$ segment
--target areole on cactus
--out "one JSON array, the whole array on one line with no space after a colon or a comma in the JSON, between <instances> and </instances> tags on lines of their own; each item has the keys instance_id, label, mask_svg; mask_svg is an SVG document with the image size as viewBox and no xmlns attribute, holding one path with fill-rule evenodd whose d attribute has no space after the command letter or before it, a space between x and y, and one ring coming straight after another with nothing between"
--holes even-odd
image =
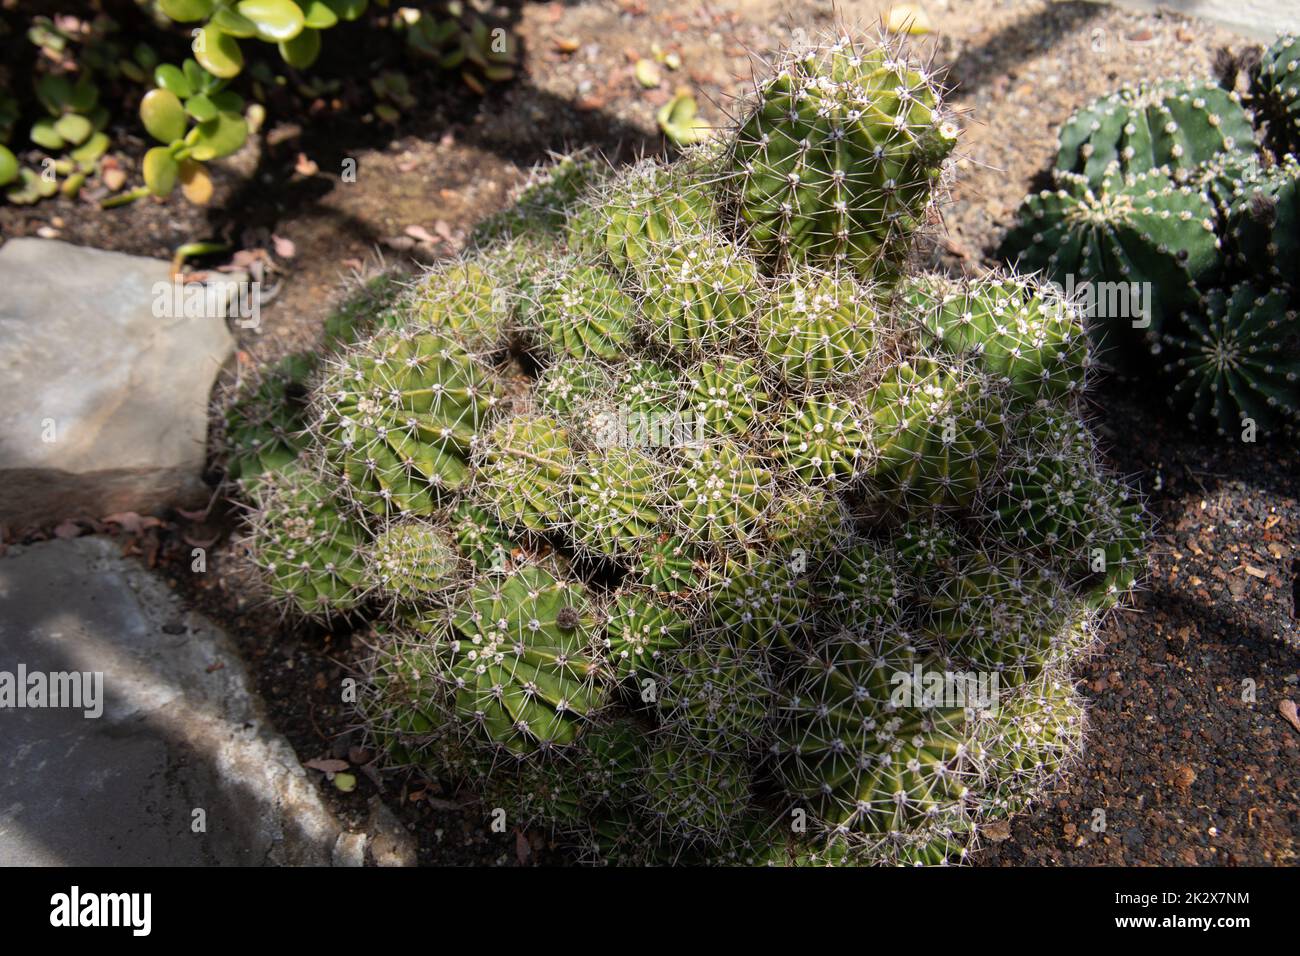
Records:
<instances>
[{"instance_id":1,"label":"areole on cactus","mask_svg":"<svg viewBox=\"0 0 1300 956\"><path fill-rule=\"evenodd\" d=\"M1080 711L1068 668L1089 642L1097 614L1132 584L1145 528L1140 508L1100 466L1094 442L1074 438L1089 351L1078 311L1050 289L1002 273L966 283L907 274L908 250L931 216L957 134L935 77L892 44L843 39L789 55L772 80L761 83L734 129L669 165L648 160L620 172L578 156L533 179L515 206L480 229L472 251L408 288L376 334L327 359L315 383L303 454L322 471L282 470L329 487L328 507L305 510L298 496L268 495L258 504L250 536L272 591L307 615L372 614L376 654L362 712L369 734L391 761L470 787L520 825L548 827L583 859L819 864L944 862L961 858L986 822L1020 809L1077 753ZM995 677L1012 710L984 698L930 700L919 685L931 674ZM305 539L284 563L286 523ZM1033 449L1060 450L1038 468Z\"/></svg>"}]
</instances>

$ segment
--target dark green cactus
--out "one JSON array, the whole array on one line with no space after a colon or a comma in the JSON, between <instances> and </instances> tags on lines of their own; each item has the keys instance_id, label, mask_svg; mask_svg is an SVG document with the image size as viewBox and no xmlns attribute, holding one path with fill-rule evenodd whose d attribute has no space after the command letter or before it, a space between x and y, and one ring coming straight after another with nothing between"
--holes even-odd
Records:
<instances>
[{"instance_id":1,"label":"dark green cactus","mask_svg":"<svg viewBox=\"0 0 1300 956\"><path fill-rule=\"evenodd\" d=\"M1294 344L1300 320L1288 306L1286 293L1277 288L1266 292L1246 282L1227 290L1213 290L1207 294L1203 313L1185 314L1186 331L1163 336L1164 369L1174 382L1169 402L1185 412L1190 421L1203 421L1221 434L1240 438L1247 430L1252 440L1255 430L1265 433L1300 422L1300 358Z\"/></svg>"},{"instance_id":2,"label":"dark green cactus","mask_svg":"<svg viewBox=\"0 0 1300 956\"><path fill-rule=\"evenodd\" d=\"M1124 173L1141 173L1161 169L1185 175L1222 154L1254 148L1254 131L1239 96L1208 81L1187 81L1125 87L1078 110L1060 128L1056 170L1083 175L1095 188L1115 170Z\"/></svg>"},{"instance_id":3,"label":"dark green cactus","mask_svg":"<svg viewBox=\"0 0 1300 956\"><path fill-rule=\"evenodd\" d=\"M318 366L316 357L308 353L298 353L286 357L263 373L251 384L242 389L225 413L225 449L228 477L235 481L249 481L268 471L280 470L292 462L307 445L307 437L302 433L307 424L306 401L308 383Z\"/></svg>"},{"instance_id":4,"label":"dark green cactus","mask_svg":"<svg viewBox=\"0 0 1300 956\"><path fill-rule=\"evenodd\" d=\"M1250 275L1255 282L1291 286L1293 303L1300 307L1300 283L1296 280L1295 266L1300 260L1300 160L1293 156L1286 156L1279 163L1265 167L1256 162L1241 164L1235 171L1230 192L1224 197L1225 235L1229 265L1240 274Z\"/></svg>"},{"instance_id":5,"label":"dark green cactus","mask_svg":"<svg viewBox=\"0 0 1300 956\"><path fill-rule=\"evenodd\" d=\"M1291 34L1282 34L1271 44L1251 71L1250 80L1252 105L1267 124L1269 140L1276 152L1300 155L1300 39Z\"/></svg>"},{"instance_id":6,"label":"dark green cactus","mask_svg":"<svg viewBox=\"0 0 1300 956\"><path fill-rule=\"evenodd\" d=\"M1077 290L1092 295L1088 330L1105 361L1119 363L1131 358L1135 342L1159 333L1165 321L1171 321L1197 301L1196 283L1210 280L1220 267L1214 208L1207 195L1192 186L1179 186L1161 170L1125 176L1112 172L1094 186L1084 176L1060 172L1057 188L1027 196L1019 212L1019 221L1007 234L998 254L1024 269L1040 271L1072 294Z\"/></svg>"}]
</instances>

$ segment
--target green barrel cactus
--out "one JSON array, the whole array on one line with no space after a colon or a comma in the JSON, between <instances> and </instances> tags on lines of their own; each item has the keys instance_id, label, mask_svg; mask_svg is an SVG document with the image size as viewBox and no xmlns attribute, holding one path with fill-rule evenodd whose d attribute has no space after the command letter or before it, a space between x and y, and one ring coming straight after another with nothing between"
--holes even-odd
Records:
<instances>
[{"instance_id":1,"label":"green barrel cactus","mask_svg":"<svg viewBox=\"0 0 1300 956\"><path fill-rule=\"evenodd\" d=\"M374 590L398 602L416 606L458 587L465 562L454 536L446 530L409 518L392 522L375 536L373 549L368 556L371 561L369 576Z\"/></svg>"},{"instance_id":2,"label":"green barrel cactus","mask_svg":"<svg viewBox=\"0 0 1300 956\"><path fill-rule=\"evenodd\" d=\"M785 705L774 748L778 776L795 799L806 802L815 818L834 831L866 835L908 830L930 824L934 815L960 807L961 797L980 772L970 718L959 708L926 708L908 698L901 706L896 701L895 675L911 676L925 653L906 633L886 630L866 641L846 631L832 636L811 650Z\"/></svg>"},{"instance_id":3,"label":"green barrel cactus","mask_svg":"<svg viewBox=\"0 0 1300 956\"><path fill-rule=\"evenodd\" d=\"M340 507L334 482L323 474L324 467L300 458L283 467L266 472L254 486L254 512L247 543L253 563L265 577L269 591L284 605L310 617L325 617L355 609L367 587L364 526Z\"/></svg>"},{"instance_id":4,"label":"green barrel cactus","mask_svg":"<svg viewBox=\"0 0 1300 956\"><path fill-rule=\"evenodd\" d=\"M488 577L480 580L467 595L450 607L449 617L435 621L431 634L454 692L454 710L466 725L477 729L484 738L514 753L547 750L575 741L584 723L598 713L608 695L598 679L597 614L581 584L558 577L542 565L525 565L500 578Z\"/></svg>"},{"instance_id":5,"label":"green barrel cactus","mask_svg":"<svg viewBox=\"0 0 1300 956\"><path fill-rule=\"evenodd\" d=\"M1265 291L1247 282L1227 290L1215 289L1207 294L1204 312L1185 315L1186 331L1163 336L1164 371L1175 381L1169 399L1173 407L1184 410L1189 420L1209 422L1220 435L1242 436L1244 430L1267 433L1300 422L1300 358L1293 343L1300 320L1288 305L1286 293L1279 289Z\"/></svg>"},{"instance_id":6,"label":"green barrel cactus","mask_svg":"<svg viewBox=\"0 0 1300 956\"><path fill-rule=\"evenodd\" d=\"M832 44L789 57L781 70L758 86L753 106L728 143L729 165L735 176L731 201L755 251L771 268L799 262L846 266L863 276L891 276L906 255L915 229L926 220L945 160L956 144L958 129L943 109L935 75L884 48L866 48L860 41L846 37Z\"/></svg>"},{"instance_id":7,"label":"green barrel cactus","mask_svg":"<svg viewBox=\"0 0 1300 956\"><path fill-rule=\"evenodd\" d=\"M1056 167L1059 171L1083 175L1095 188L1114 170L1136 174L1158 169L1185 174L1225 153L1232 153L1241 148L1253 149L1254 130L1238 95L1206 80L1128 86L1092 102L1075 113L1061 126Z\"/></svg>"},{"instance_id":8,"label":"green barrel cactus","mask_svg":"<svg viewBox=\"0 0 1300 956\"><path fill-rule=\"evenodd\" d=\"M346 610L372 621L374 651L361 717L390 766L443 780L513 827L539 829L581 861L606 863L933 864L965 860L986 826L1041 796L1078 749L1082 714L1068 671L1087 647L1097 618L1137 581L1145 529L1140 505L1106 471L1082 421L1091 348L1074 299L1037 280L996 273L961 281L907 274L907 249L928 221L955 137L931 73L898 48L841 40L787 58L737 125L673 162L590 169L565 159L480 230L464 254L407 287L372 338L345 345L311 387L312 420L296 462L268 472L311 480L309 504L253 503L252 551L273 556L269 590L307 614ZM1188 228L1200 255L1202 225L1137 208L1154 200L1136 179L1120 187L1145 233L1134 265L1164 256L1185 282L1193 265L1160 244ZM1195 206L1167 179L1177 209Z\"/></svg>"},{"instance_id":9,"label":"green barrel cactus","mask_svg":"<svg viewBox=\"0 0 1300 956\"><path fill-rule=\"evenodd\" d=\"M905 301L914 309L917 323L946 351L976 356L982 367L1027 400L1059 398L1081 387L1087 355L1086 341L1074 310L1054 291L1017 278L997 277L960 282L928 275L907 285Z\"/></svg>"},{"instance_id":10,"label":"green barrel cactus","mask_svg":"<svg viewBox=\"0 0 1300 956\"><path fill-rule=\"evenodd\" d=\"M1017 223L1007 234L998 253L1024 270L1038 271L1073 294L1076 289L1091 296L1089 331L1103 359L1121 365L1136 341L1141 343L1198 301L1196 283L1208 281L1220 267L1214 205L1202 190L1175 182L1161 169L1126 175L1112 170L1096 186L1075 173L1059 173L1056 187L1025 197Z\"/></svg>"},{"instance_id":11,"label":"green barrel cactus","mask_svg":"<svg viewBox=\"0 0 1300 956\"><path fill-rule=\"evenodd\" d=\"M381 514L430 514L440 493L463 486L470 474L467 459L496 404L499 388L490 374L461 344L441 334L403 331L382 334L363 343L332 368L320 388L320 430L329 457L338 464L342 479L368 510Z\"/></svg>"},{"instance_id":12,"label":"green barrel cactus","mask_svg":"<svg viewBox=\"0 0 1300 956\"><path fill-rule=\"evenodd\" d=\"M1266 50L1250 73L1251 104L1267 125L1269 141L1277 153L1300 155L1300 38L1292 34L1282 34Z\"/></svg>"}]
</instances>

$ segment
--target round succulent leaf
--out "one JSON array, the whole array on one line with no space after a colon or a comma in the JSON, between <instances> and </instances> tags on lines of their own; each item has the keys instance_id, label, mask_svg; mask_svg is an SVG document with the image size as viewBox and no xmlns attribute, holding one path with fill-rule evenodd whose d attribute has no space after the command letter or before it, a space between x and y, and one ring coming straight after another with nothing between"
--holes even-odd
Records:
<instances>
[{"instance_id":1,"label":"round succulent leaf","mask_svg":"<svg viewBox=\"0 0 1300 956\"><path fill-rule=\"evenodd\" d=\"M195 59L206 71L216 77L228 79L238 75L243 68L244 58L236 38L217 29L213 24L209 23L200 29L194 40L193 48Z\"/></svg>"},{"instance_id":2,"label":"round succulent leaf","mask_svg":"<svg viewBox=\"0 0 1300 956\"><path fill-rule=\"evenodd\" d=\"M159 0L159 7L165 15L177 22L191 22L206 19L211 15L214 7L214 0Z\"/></svg>"},{"instance_id":3,"label":"round succulent leaf","mask_svg":"<svg viewBox=\"0 0 1300 956\"><path fill-rule=\"evenodd\" d=\"M322 41L320 31L313 29L304 29L290 40L279 42L278 47L281 57L285 63L297 69L307 69L315 63L321 51Z\"/></svg>"},{"instance_id":4,"label":"round succulent leaf","mask_svg":"<svg viewBox=\"0 0 1300 956\"><path fill-rule=\"evenodd\" d=\"M179 165L169 148L160 146L149 149L143 158L142 169L146 186L153 195L163 197L169 195L175 187L179 174Z\"/></svg>"},{"instance_id":5,"label":"round succulent leaf","mask_svg":"<svg viewBox=\"0 0 1300 956\"><path fill-rule=\"evenodd\" d=\"M140 118L148 133L163 144L170 144L185 136L188 126L185 110L176 94L168 89L160 87L149 91L143 98L140 105Z\"/></svg>"}]
</instances>

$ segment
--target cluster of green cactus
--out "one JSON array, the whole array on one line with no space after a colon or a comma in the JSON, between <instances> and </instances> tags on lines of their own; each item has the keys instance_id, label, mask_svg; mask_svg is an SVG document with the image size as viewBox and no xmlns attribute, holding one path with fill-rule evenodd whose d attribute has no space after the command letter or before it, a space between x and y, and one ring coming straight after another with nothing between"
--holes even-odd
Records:
<instances>
[{"instance_id":1,"label":"cluster of green cactus","mask_svg":"<svg viewBox=\"0 0 1300 956\"><path fill-rule=\"evenodd\" d=\"M1281 36L1250 71L1251 89L1244 98L1235 90L1236 68L1225 70L1219 84L1191 80L1125 88L1080 109L1061 127L1053 187L1027 196L999 251L1002 257L1078 293L1090 316L1089 329L1103 364L1136 375L1151 366L1166 378L1169 403L1219 433L1254 440L1256 433L1293 429L1300 418L1296 307L1300 307L1300 289L1290 268L1300 254L1300 166L1293 154L1297 104L1297 40Z\"/></svg>"},{"instance_id":2,"label":"cluster of green cactus","mask_svg":"<svg viewBox=\"0 0 1300 956\"><path fill-rule=\"evenodd\" d=\"M907 243L919 233L955 135L932 79L886 39L878 49L843 41L793 56L723 143L700 146L669 166L648 161L618 172L579 157L530 182L513 208L481 229L482 244L401 291L370 335L323 360L298 461L259 481L249 544L273 594L300 613L369 615L377 649L361 711L387 758L480 795L486 822L503 812L508 826L548 828L582 860L799 864L936 863L961 859L986 823L1022 809L1078 751L1082 720L1069 669L1090 641L1098 614L1131 588L1141 568L1142 508L1104 469L1079 415L1089 348L1079 313L1053 289L998 273L966 281L903 274ZM283 474L310 476L313 490L279 491ZM324 486L332 493L313 511L302 503ZM303 570L316 560L320 586Z\"/></svg>"}]
</instances>

